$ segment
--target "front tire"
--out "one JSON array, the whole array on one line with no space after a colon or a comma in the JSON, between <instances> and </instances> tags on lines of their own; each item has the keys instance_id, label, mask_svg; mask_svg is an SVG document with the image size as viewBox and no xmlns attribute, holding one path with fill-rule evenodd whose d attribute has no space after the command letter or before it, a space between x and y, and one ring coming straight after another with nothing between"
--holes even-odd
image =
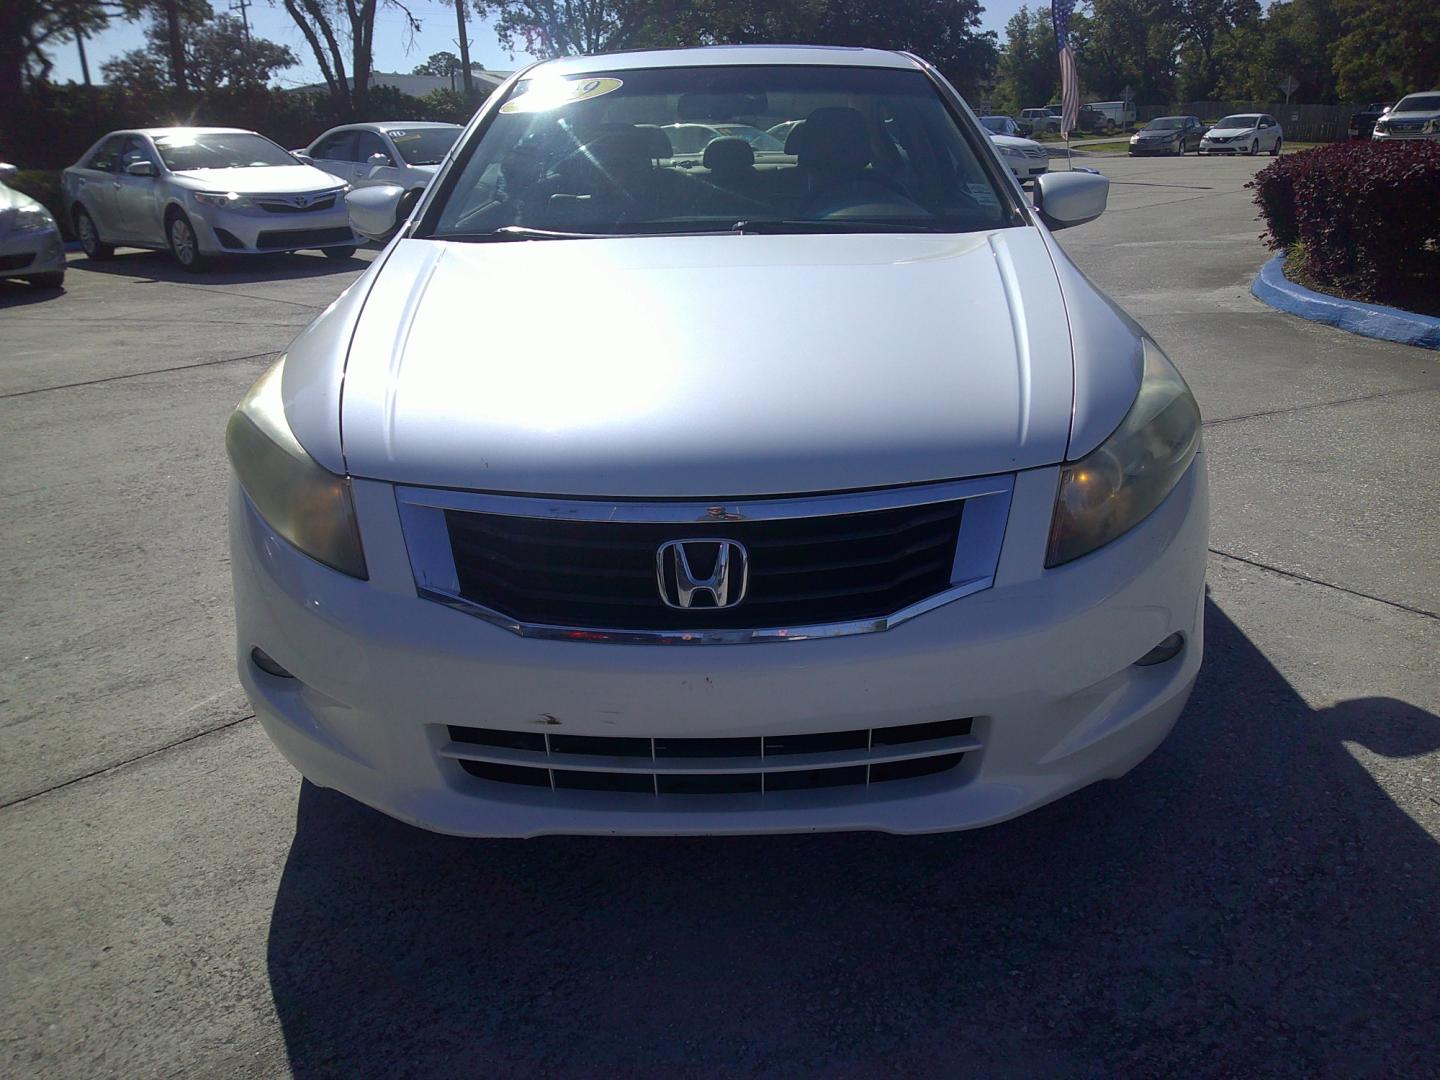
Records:
<instances>
[{"instance_id":1,"label":"front tire","mask_svg":"<svg viewBox=\"0 0 1440 1080\"><path fill-rule=\"evenodd\" d=\"M87 258L99 261L108 260L114 256L115 247L104 243L92 218L83 207L76 207L72 215L80 242Z\"/></svg>"},{"instance_id":2,"label":"front tire","mask_svg":"<svg viewBox=\"0 0 1440 1080\"><path fill-rule=\"evenodd\" d=\"M1250 145L1248 151L1248 156L1257 156L1259 151L1259 145L1258 140L1254 140Z\"/></svg>"},{"instance_id":3,"label":"front tire","mask_svg":"<svg viewBox=\"0 0 1440 1080\"><path fill-rule=\"evenodd\" d=\"M183 213L177 212L170 217L167 226L167 237L172 254L183 270L192 273L198 273L208 268L209 260L200 252L196 235L192 225Z\"/></svg>"},{"instance_id":4,"label":"front tire","mask_svg":"<svg viewBox=\"0 0 1440 1080\"><path fill-rule=\"evenodd\" d=\"M359 248L356 246L344 246L340 247L329 247L322 249L324 256L331 259L340 260L345 260L353 258Z\"/></svg>"},{"instance_id":5,"label":"front tire","mask_svg":"<svg viewBox=\"0 0 1440 1080\"><path fill-rule=\"evenodd\" d=\"M1277 157L1281 155L1283 143L1283 139L1277 139L1270 153L1270 156Z\"/></svg>"}]
</instances>

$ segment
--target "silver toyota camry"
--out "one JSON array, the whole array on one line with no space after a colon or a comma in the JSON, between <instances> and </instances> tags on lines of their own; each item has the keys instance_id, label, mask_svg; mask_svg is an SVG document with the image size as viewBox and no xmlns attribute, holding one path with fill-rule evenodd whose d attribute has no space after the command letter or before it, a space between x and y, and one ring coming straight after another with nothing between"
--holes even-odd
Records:
<instances>
[{"instance_id":1,"label":"silver toyota camry","mask_svg":"<svg viewBox=\"0 0 1440 1080\"><path fill-rule=\"evenodd\" d=\"M254 131L218 128L154 128L113 132L103 137L63 174L63 189L74 228L89 259L108 259L119 245L171 251L184 270L201 271L216 256L317 249L336 259L353 256L358 241L349 226L343 197L349 184L299 159Z\"/></svg>"}]
</instances>

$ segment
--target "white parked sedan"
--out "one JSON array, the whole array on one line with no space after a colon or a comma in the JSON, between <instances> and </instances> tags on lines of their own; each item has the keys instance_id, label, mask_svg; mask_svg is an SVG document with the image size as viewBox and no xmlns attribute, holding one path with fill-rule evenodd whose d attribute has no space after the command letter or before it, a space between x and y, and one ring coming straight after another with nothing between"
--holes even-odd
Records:
<instances>
[{"instance_id":1,"label":"white parked sedan","mask_svg":"<svg viewBox=\"0 0 1440 1080\"><path fill-rule=\"evenodd\" d=\"M0 167L0 278L19 278L41 288L57 289L63 286L66 263L62 240L57 223L49 210L36 200L8 186L5 182L16 173L16 167L4 162Z\"/></svg>"},{"instance_id":2,"label":"white parked sedan","mask_svg":"<svg viewBox=\"0 0 1440 1080\"><path fill-rule=\"evenodd\" d=\"M463 130L460 125L432 122L399 122L352 124L330 129L297 155L355 188L385 184L402 186L407 194L401 203L397 225L402 224Z\"/></svg>"},{"instance_id":3,"label":"white parked sedan","mask_svg":"<svg viewBox=\"0 0 1440 1080\"><path fill-rule=\"evenodd\" d=\"M495 92L399 236L251 390L227 426L239 676L269 737L308 778L418 826L465 835L762 832L835 829L944 830L996 823L1135 766L1165 738L1185 704L1201 662L1208 505L1199 411L1182 377L1157 345L1075 268L1050 233L1101 214L1109 181L1080 171L1040 176L1033 207L1014 184L964 101L933 68L908 54L765 46L627 53L553 61L527 69ZM771 101L805 118L784 161L697 170L654 157L654 129L679 121L677 104L702 97L717 121L748 122ZM347 198L361 233L389 230L401 187L353 191Z\"/></svg>"},{"instance_id":4,"label":"white parked sedan","mask_svg":"<svg viewBox=\"0 0 1440 1080\"><path fill-rule=\"evenodd\" d=\"M1019 137L991 133L990 138L1005 163L1017 178L1023 180L1035 178L1048 172L1049 168L1049 155L1045 147L1037 142Z\"/></svg>"},{"instance_id":5,"label":"white parked sedan","mask_svg":"<svg viewBox=\"0 0 1440 1080\"><path fill-rule=\"evenodd\" d=\"M62 185L75 230L89 259L108 259L119 245L170 251L186 271L204 270L214 256L319 249L334 258L348 258L355 253L357 240L349 225L343 197L349 186L311 165L304 164L273 142L253 132L224 128L153 128L109 133L63 173Z\"/></svg>"},{"instance_id":6,"label":"white parked sedan","mask_svg":"<svg viewBox=\"0 0 1440 1080\"><path fill-rule=\"evenodd\" d=\"M1253 156L1263 152L1277 157L1283 149L1283 132L1280 124L1269 114L1238 114L1224 117L1206 132L1200 142L1199 154L1245 154Z\"/></svg>"}]
</instances>

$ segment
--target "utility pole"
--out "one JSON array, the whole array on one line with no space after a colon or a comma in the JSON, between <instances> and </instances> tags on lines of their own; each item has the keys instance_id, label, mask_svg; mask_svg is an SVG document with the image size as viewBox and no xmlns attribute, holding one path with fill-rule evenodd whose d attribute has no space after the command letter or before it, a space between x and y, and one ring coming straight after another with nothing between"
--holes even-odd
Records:
<instances>
[{"instance_id":1,"label":"utility pole","mask_svg":"<svg viewBox=\"0 0 1440 1080\"><path fill-rule=\"evenodd\" d=\"M252 0L232 0L230 10L239 12L242 23L244 37L247 47L251 45L250 30L248 23L248 8L253 5Z\"/></svg>"},{"instance_id":2,"label":"utility pole","mask_svg":"<svg viewBox=\"0 0 1440 1080\"><path fill-rule=\"evenodd\" d=\"M465 10L466 0L452 0L457 13L458 45L460 52L464 92L466 103L474 102L473 77L470 65Z\"/></svg>"}]
</instances>

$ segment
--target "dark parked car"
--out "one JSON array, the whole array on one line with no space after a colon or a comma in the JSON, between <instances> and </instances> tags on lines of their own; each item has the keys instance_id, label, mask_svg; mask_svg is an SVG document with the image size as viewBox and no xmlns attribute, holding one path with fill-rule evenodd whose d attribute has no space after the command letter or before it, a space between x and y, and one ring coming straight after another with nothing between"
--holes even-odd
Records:
<instances>
[{"instance_id":1,"label":"dark parked car","mask_svg":"<svg viewBox=\"0 0 1440 1080\"><path fill-rule=\"evenodd\" d=\"M1348 136L1350 140L1370 140L1376 123L1394 103L1369 103L1364 109L1352 114L1349 121Z\"/></svg>"},{"instance_id":2,"label":"dark parked car","mask_svg":"<svg viewBox=\"0 0 1440 1080\"><path fill-rule=\"evenodd\" d=\"M1192 150L1198 152L1207 128L1196 116L1166 116L1150 120L1130 139L1129 152L1131 156L1146 154L1161 154L1180 155Z\"/></svg>"}]
</instances>

